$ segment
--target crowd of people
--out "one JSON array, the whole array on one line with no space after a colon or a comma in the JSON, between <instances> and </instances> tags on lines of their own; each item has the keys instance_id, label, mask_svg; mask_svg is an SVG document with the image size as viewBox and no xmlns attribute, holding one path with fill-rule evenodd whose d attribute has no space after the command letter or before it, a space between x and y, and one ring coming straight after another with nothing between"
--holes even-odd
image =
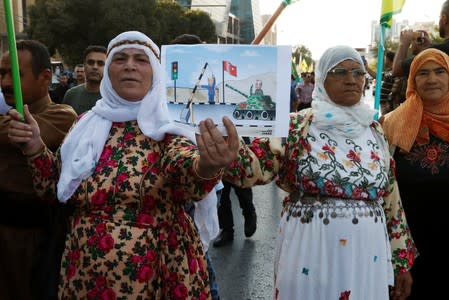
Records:
<instances>
[{"instance_id":1,"label":"crowd of people","mask_svg":"<svg viewBox=\"0 0 449 300\"><path fill-rule=\"evenodd\" d=\"M290 96L291 97L290 102L290 112L295 112L307 108L311 107L312 97L312 92L314 88L315 80L315 72L302 72L299 78L293 78L292 74L292 80Z\"/></svg>"},{"instance_id":2,"label":"crowd of people","mask_svg":"<svg viewBox=\"0 0 449 300\"><path fill-rule=\"evenodd\" d=\"M361 55L352 47L340 45L329 48L321 56L314 72L301 74L301 80L292 77L288 136L281 138L240 137L233 122L225 116L226 137L210 119L201 120L198 133L176 126L163 99L162 74L159 47L146 35L137 31L126 31L115 36L107 46L91 45L83 52L83 63L74 67L76 82L71 88L67 72L60 72L60 86L49 91L52 78L50 56L44 44L33 40L17 41L17 49L24 105L23 116L15 109L10 53L5 51L0 60L1 105L0 120L0 175L0 196L4 201L0 221L0 299L220 299L214 269L208 253L209 242L215 247L227 246L234 238L230 191L234 189L245 219L244 235L251 238L257 227L257 214L253 203L252 186L273 182L289 194L283 201L275 249L272 299L428 299L444 293L443 277L434 279L430 290L426 277L444 264L444 254L434 237L443 235L445 215L444 185L449 179L449 0L442 4L438 31L445 42L432 45L428 33L417 35L411 30L403 30L398 50L386 52L387 63L383 80L382 117L377 121L375 111L363 102L367 73L376 76ZM174 39L172 43L202 43L198 36L187 34ZM400 100L391 100L400 79L406 83ZM413 56L406 56L411 47Z\"/></svg>"}]
</instances>

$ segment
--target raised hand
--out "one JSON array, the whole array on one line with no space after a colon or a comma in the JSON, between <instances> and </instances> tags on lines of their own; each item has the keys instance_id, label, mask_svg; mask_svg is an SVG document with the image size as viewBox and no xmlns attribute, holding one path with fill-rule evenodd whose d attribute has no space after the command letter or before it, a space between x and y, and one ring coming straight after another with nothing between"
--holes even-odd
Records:
<instances>
[{"instance_id":1,"label":"raised hand","mask_svg":"<svg viewBox=\"0 0 449 300\"><path fill-rule=\"evenodd\" d=\"M23 154L29 156L39 152L45 145L43 141L40 136L40 130L38 124L29 111L28 105L24 105L24 109L25 123L22 119L20 115L16 109L11 109L8 114L11 118L9 125L8 132L8 136L12 144L17 145L21 150Z\"/></svg>"},{"instance_id":2,"label":"raised hand","mask_svg":"<svg viewBox=\"0 0 449 300\"><path fill-rule=\"evenodd\" d=\"M196 135L197 145L200 153L200 157L197 166L197 172L201 177L210 178L214 176L220 169L229 165L232 161L236 159L240 143L236 128L230 119L224 116L223 121L228 134L227 137L222 135L222 134L211 119L207 119L200 122L199 126L200 130L200 134Z\"/></svg>"}]
</instances>

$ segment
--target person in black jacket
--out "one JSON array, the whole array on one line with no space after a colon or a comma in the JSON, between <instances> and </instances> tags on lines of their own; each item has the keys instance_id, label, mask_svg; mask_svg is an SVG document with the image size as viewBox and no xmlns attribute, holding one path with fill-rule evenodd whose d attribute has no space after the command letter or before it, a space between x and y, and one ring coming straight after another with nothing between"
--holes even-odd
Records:
<instances>
[{"instance_id":1,"label":"person in black jacket","mask_svg":"<svg viewBox=\"0 0 449 300\"><path fill-rule=\"evenodd\" d=\"M251 237L255 232L257 228L257 216L253 201L253 195L252 188L240 188L226 181L223 181L224 187L220 199L218 209L218 216L220 229L221 229L219 234L215 239L213 243L213 247L219 247L231 243L234 238L234 226L232 208L231 200L230 198L231 188L233 188L237 196L244 218L244 232L246 237ZM242 137L248 145L250 141L248 137Z\"/></svg>"}]
</instances>

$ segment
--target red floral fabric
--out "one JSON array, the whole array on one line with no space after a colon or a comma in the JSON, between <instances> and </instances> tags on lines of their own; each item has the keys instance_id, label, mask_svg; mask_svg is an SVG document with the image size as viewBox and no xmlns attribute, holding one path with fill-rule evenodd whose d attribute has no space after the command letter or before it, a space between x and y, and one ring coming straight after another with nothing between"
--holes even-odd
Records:
<instances>
[{"instance_id":1,"label":"red floral fabric","mask_svg":"<svg viewBox=\"0 0 449 300\"><path fill-rule=\"evenodd\" d=\"M188 201L198 201L205 197L217 183L217 179L207 181L197 178L191 166L198 154L196 146L184 138L169 135L161 142L153 141L142 134L135 121L113 124L109 137L93 174L81 183L69 202L76 207L62 258L61 277L59 299L210 299L209 281L204 253L200 239L191 219L184 212L183 205ZM47 151L31 161L35 188L43 198L54 201L60 165L59 157Z\"/></svg>"}]
</instances>

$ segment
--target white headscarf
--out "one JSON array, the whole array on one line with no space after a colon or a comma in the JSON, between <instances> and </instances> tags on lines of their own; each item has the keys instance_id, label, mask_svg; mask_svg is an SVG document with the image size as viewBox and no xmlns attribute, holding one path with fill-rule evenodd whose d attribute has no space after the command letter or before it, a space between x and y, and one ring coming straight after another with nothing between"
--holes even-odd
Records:
<instances>
[{"instance_id":1,"label":"white headscarf","mask_svg":"<svg viewBox=\"0 0 449 300\"><path fill-rule=\"evenodd\" d=\"M355 49L347 46L336 46L326 50L323 54L318 63L315 73L315 84L312 96L313 99L312 104L313 119L312 123L319 129L329 131L335 134L342 135L346 137L353 137L357 136L373 122L375 113L367 104L360 101L356 104L351 106L344 106L337 104L330 99L324 87L325 80L329 71L341 62L349 59L359 63L362 69L364 69L364 64L360 55Z\"/></svg>"},{"instance_id":2,"label":"white headscarf","mask_svg":"<svg viewBox=\"0 0 449 300\"><path fill-rule=\"evenodd\" d=\"M162 74L159 58L160 53L159 49L150 38L140 32L134 31L128 31L120 34L111 41L108 46L108 54L105 65L103 78L100 85L100 90L102 97L91 110L87 112L68 134L61 147L61 160L62 164L60 177L57 187L57 195L60 202L67 202L79 185L81 181L91 175L101 154L113 122L119 122L137 120L138 126L145 135L157 141L161 141L167 133L185 136L195 143L195 132L178 127L171 120L167 105L162 96L163 89L161 80ZM153 82L151 88L142 100L134 102L127 101L119 96L112 87L108 71L113 54L125 48L132 48L143 49L150 59L153 73ZM207 249L210 240L218 234L217 200L216 191L212 190L202 201L198 203L195 212L195 222L199 230L202 242ZM137 41L141 43L126 43L120 44L124 41Z\"/></svg>"},{"instance_id":3,"label":"white headscarf","mask_svg":"<svg viewBox=\"0 0 449 300\"><path fill-rule=\"evenodd\" d=\"M161 80L162 74L159 58L159 49L155 43L143 33L136 31L128 31L120 34L110 41L108 48L108 54L105 64L103 78L100 85L101 98L92 109L85 114L68 134L61 147L61 158L62 164L60 177L57 187L57 194L59 201L66 202L72 195L79 185L81 181L91 175L101 154L113 122L121 122L133 120L137 120L138 126L145 135L157 141L161 141L167 133L183 135L195 142L194 132L188 132L177 127L171 121L167 105L162 96L163 89ZM150 60L153 73L153 81L152 86L142 100L133 102L121 98L112 87L108 72L113 54L126 48L134 48L144 50Z\"/></svg>"}]
</instances>

